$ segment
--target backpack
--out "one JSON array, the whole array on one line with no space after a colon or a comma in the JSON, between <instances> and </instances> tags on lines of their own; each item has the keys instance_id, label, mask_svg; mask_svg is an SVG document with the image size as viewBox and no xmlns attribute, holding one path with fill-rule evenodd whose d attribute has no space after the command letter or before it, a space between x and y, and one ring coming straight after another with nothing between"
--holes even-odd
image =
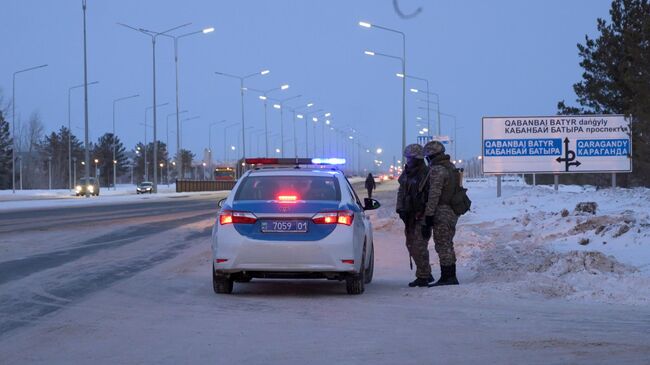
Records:
<instances>
[{"instance_id":1,"label":"backpack","mask_svg":"<svg viewBox=\"0 0 650 365\"><path fill-rule=\"evenodd\" d=\"M426 168L426 175L415 181L410 180L404 176L405 190L403 205L405 211L411 213L424 213L428 199L429 181L430 169Z\"/></svg>"},{"instance_id":2,"label":"backpack","mask_svg":"<svg viewBox=\"0 0 650 365\"><path fill-rule=\"evenodd\" d=\"M467 213L470 209L472 203L467 194L467 189L461 186L460 182L461 180L460 169L456 168L451 162L443 165L448 170L450 178L449 181L448 186L444 188L441 198L441 202L445 202L451 207L455 214L459 216Z\"/></svg>"}]
</instances>

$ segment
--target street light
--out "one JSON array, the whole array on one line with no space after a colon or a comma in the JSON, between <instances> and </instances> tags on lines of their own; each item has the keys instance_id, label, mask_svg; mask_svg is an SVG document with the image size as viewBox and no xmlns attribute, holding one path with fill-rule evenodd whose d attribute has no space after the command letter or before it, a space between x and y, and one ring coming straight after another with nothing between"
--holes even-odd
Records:
<instances>
[{"instance_id":1,"label":"street light","mask_svg":"<svg viewBox=\"0 0 650 365\"><path fill-rule=\"evenodd\" d=\"M227 158L228 154L227 149L227 137L228 129L239 125L240 124L238 121L237 123L233 123L228 125L224 127L224 135L223 133L224 141L223 143L224 147L224 162L227 162ZM233 151L235 150L234 147L235 146L231 146Z\"/></svg>"},{"instance_id":2,"label":"street light","mask_svg":"<svg viewBox=\"0 0 650 365\"><path fill-rule=\"evenodd\" d=\"M386 31L394 33L401 35L402 39L402 43L403 49L401 60L402 62L402 75L408 75L406 71L406 37L404 33L395 29L390 28L378 25L363 21L359 21L358 25L364 28L375 28ZM406 96L406 82L405 78L402 78L402 120L402 151L404 151L406 144L406 108L405 104ZM370 51L366 51L366 54L371 56L378 55L382 55L394 58L400 59L399 57L390 56Z\"/></svg>"},{"instance_id":3,"label":"street light","mask_svg":"<svg viewBox=\"0 0 650 365\"><path fill-rule=\"evenodd\" d=\"M427 90L425 91L413 88L409 90L413 93L417 93L422 92L426 94L427 96L427 113L429 113L429 105L433 103L429 101L429 95L434 95L436 98L437 110L438 121L437 128L437 135L440 136L441 134L441 128L440 107L439 94L438 94L434 92L430 92L428 89L428 80L427 83ZM416 77L412 77L410 78L414 78Z\"/></svg>"},{"instance_id":4,"label":"street light","mask_svg":"<svg viewBox=\"0 0 650 365\"><path fill-rule=\"evenodd\" d=\"M286 102L302 97L303 96L299 94L288 98L280 99L268 98L270 99L279 103L280 104L274 104L273 107L280 110L280 114L281 138L282 139L281 144L281 149L282 153L281 157L285 157L284 154L284 130L283 126L284 126L283 118L284 106ZM295 132L295 124L294 126L294 132ZM294 137L295 137L295 133L294 133Z\"/></svg>"},{"instance_id":5,"label":"street light","mask_svg":"<svg viewBox=\"0 0 650 365\"><path fill-rule=\"evenodd\" d=\"M259 96L259 99L264 101L264 125L266 135L265 138L265 157L268 157L269 153L268 146L268 124L267 119L268 103L267 101L269 97L267 96L272 92L285 90L289 88L289 84L284 84L279 87L273 88L266 90L262 90L251 88L246 89L252 91L262 94ZM242 138L244 138L243 135L242 133Z\"/></svg>"},{"instance_id":6,"label":"street light","mask_svg":"<svg viewBox=\"0 0 650 365\"><path fill-rule=\"evenodd\" d=\"M294 152L295 158L298 158L297 144L296 127L296 119L299 115L299 119L301 119L304 117L301 115L295 114L298 112L302 110L307 109L313 106L315 104L312 102L307 103L307 104L300 106L289 108L291 111L293 115L293 132L294 148Z\"/></svg>"},{"instance_id":7,"label":"street light","mask_svg":"<svg viewBox=\"0 0 650 365\"><path fill-rule=\"evenodd\" d=\"M68 165L68 169L69 189L72 190L73 188L72 171L71 163L72 165L71 156L71 91L77 88L80 88L84 86L84 83L79 85L73 86L68 89L68 160L69 164ZM89 85L97 84L99 81L95 81L88 84Z\"/></svg>"},{"instance_id":8,"label":"street light","mask_svg":"<svg viewBox=\"0 0 650 365\"><path fill-rule=\"evenodd\" d=\"M97 179L98 185L99 183L98 170L98 166L99 160L98 159L94 159L95 169L95 178Z\"/></svg>"},{"instance_id":9,"label":"street light","mask_svg":"<svg viewBox=\"0 0 650 365\"><path fill-rule=\"evenodd\" d=\"M156 40L158 36L164 36L168 33L189 25L192 23L188 23L174 27L162 32L157 32L148 30L141 28L137 28L121 23L117 23L120 25L138 32L150 37L152 42L152 57L153 79L153 101L152 105L157 105L156 98L156 47ZM157 137L157 118L156 107L153 110L153 138L154 142L153 151L153 160L154 166L157 164L157 144L158 146ZM154 167L153 193L157 193L157 171Z\"/></svg>"},{"instance_id":10,"label":"street light","mask_svg":"<svg viewBox=\"0 0 650 365\"><path fill-rule=\"evenodd\" d=\"M113 159L115 162L116 158L116 147L115 138L116 134L115 121L115 117L116 103L129 99L139 97L139 94L135 94L133 95L119 98L114 100L113 103L113 116L112 120L113 132L113 138L112 142L113 146ZM113 176L114 190L116 190L116 164L114 161L113 170ZM72 186L71 184L71 188L72 190Z\"/></svg>"},{"instance_id":11,"label":"street light","mask_svg":"<svg viewBox=\"0 0 650 365\"><path fill-rule=\"evenodd\" d=\"M213 27L210 27L200 30L183 34L182 35L174 36L167 34L160 34L165 37L172 38L174 43L174 51L175 73L175 83L176 117L177 139L177 156L179 155L180 147L180 133L178 132L180 128L180 122L179 117L181 113L179 110L179 88L178 65L179 58L178 53L178 40L190 36L200 34L208 34L215 31ZM181 168L182 162L179 165L179 173ZM167 141L167 145L169 149L169 144Z\"/></svg>"},{"instance_id":12,"label":"street light","mask_svg":"<svg viewBox=\"0 0 650 365\"><path fill-rule=\"evenodd\" d=\"M15 171L16 155L15 157L16 149L16 140L15 127L16 123L15 118L15 85L16 75L22 73L49 66L46 64L38 66L32 67L20 70L13 73L12 92L12 190L15 195ZM23 177L21 173L21 184Z\"/></svg>"},{"instance_id":13,"label":"street light","mask_svg":"<svg viewBox=\"0 0 650 365\"><path fill-rule=\"evenodd\" d=\"M271 72L267 69L258 72L252 73L244 76L240 76L221 72L215 72L215 74L240 80L240 86L241 108L241 114L242 134L241 132L243 142L242 151L242 158L246 158L245 133L245 129L244 106L244 92L245 88L244 85L244 81L249 78L259 75L263 76L268 74Z\"/></svg>"}]
</instances>

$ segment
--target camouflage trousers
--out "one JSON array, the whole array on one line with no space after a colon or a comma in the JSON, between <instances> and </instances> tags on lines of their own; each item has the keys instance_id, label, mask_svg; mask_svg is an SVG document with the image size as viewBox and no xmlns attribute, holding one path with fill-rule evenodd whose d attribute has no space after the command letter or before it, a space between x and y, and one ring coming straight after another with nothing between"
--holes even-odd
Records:
<instances>
[{"instance_id":1,"label":"camouflage trousers","mask_svg":"<svg viewBox=\"0 0 650 365\"><path fill-rule=\"evenodd\" d=\"M410 255L416 266L416 278L428 278L431 274L431 269L429 260L428 239L426 239L422 236L422 232L424 224L424 220L416 220L413 217L405 222L405 226L406 246Z\"/></svg>"},{"instance_id":2,"label":"camouflage trousers","mask_svg":"<svg viewBox=\"0 0 650 365\"><path fill-rule=\"evenodd\" d=\"M434 217L434 224L432 228L433 237L435 245L435 249L439 257L440 265L445 266L455 265L456 259L453 243L453 239L456 231L456 225L459 217L452 211L451 207L445 205L437 208Z\"/></svg>"}]
</instances>

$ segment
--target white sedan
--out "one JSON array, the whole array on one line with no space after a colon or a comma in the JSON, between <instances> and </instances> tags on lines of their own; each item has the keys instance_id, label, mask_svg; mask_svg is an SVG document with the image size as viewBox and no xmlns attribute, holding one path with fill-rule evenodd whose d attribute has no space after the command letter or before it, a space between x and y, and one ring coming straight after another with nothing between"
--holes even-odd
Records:
<instances>
[{"instance_id":1,"label":"white sedan","mask_svg":"<svg viewBox=\"0 0 650 365\"><path fill-rule=\"evenodd\" d=\"M258 168L247 172L240 178L228 197L220 202L220 210L212 232L212 256L213 288L216 293L232 293L234 282L247 282L254 278L271 279L311 279L318 278L345 281L348 294L360 294L364 292L364 286L372 281L374 266L374 255L372 225L364 210L379 208L379 202L369 198L362 203L343 173L332 168L291 168Z\"/></svg>"}]
</instances>

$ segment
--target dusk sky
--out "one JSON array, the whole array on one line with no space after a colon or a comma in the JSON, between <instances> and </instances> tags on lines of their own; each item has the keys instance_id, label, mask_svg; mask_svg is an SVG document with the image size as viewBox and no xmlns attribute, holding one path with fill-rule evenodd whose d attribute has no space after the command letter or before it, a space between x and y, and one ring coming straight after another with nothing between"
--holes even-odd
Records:
<instances>
[{"instance_id":1,"label":"dusk sky","mask_svg":"<svg viewBox=\"0 0 650 365\"><path fill-rule=\"evenodd\" d=\"M314 101L315 107L332 113L332 124L340 128L347 125L356 129L364 146L383 149L386 160L401 154L401 80L394 75L401 70L397 60L363 55L365 50L401 55L401 38L394 33L358 27L361 20L401 30L407 35L407 73L429 79L431 91L439 94L442 112L458 116L458 157L467 158L480 154L480 125L482 116L555 114L559 99L575 104L572 84L580 79L581 71L576 46L586 34L595 35L597 17L608 18L610 0L532 1L509 0L489 1L399 1L403 11L410 12L421 6L423 12L411 19L400 19L390 1L218 1L88 0L88 80L100 83L89 87L91 137L93 141L111 129L113 99L137 93L140 97L117 104L117 131L128 150L144 138L144 108L152 104L151 43L149 37L119 26L117 22L159 31L192 22L175 35L213 26L216 31L180 40L180 108L189 110L183 117L201 116L185 124L183 143L201 158L203 149L208 145L208 123L226 119L228 124L240 121L239 81L214 75L215 71L244 75L268 68L271 74L249 79L247 86L264 90L288 83L291 88L274 94L278 99L303 94L292 106ZM31 113L38 110L48 133L67 123L67 88L83 82L81 0L4 0L0 89L5 102L11 100L12 74L17 70L46 63L49 67L18 76L16 86L16 116L25 123ZM175 112L173 42L159 37L157 52L158 103L170 103L158 110L158 139L166 141L166 115ZM407 93L407 143L414 142L418 133L417 116L426 119L425 103L419 101L424 95ZM263 126L263 105L255 93L246 93L246 123L259 131ZM79 88L72 93L72 132L83 138L83 91ZM212 142L217 160L223 156L223 124L213 128ZM269 129L279 134L280 112L269 107ZM442 117L442 134L453 136L452 119ZM285 140L292 137L291 113L285 112ZM299 150L304 147L304 121L298 124ZM227 144L235 144L238 131L231 127ZM425 89L424 84L409 80L407 88ZM252 137L249 155L257 151L258 137ZM286 141L286 155L293 155L293 142ZM280 148L280 138L272 137L271 149ZM175 134L169 133L172 153L176 150ZM175 117L169 117L171 132L175 132ZM432 110L432 129L437 114Z\"/></svg>"}]
</instances>

